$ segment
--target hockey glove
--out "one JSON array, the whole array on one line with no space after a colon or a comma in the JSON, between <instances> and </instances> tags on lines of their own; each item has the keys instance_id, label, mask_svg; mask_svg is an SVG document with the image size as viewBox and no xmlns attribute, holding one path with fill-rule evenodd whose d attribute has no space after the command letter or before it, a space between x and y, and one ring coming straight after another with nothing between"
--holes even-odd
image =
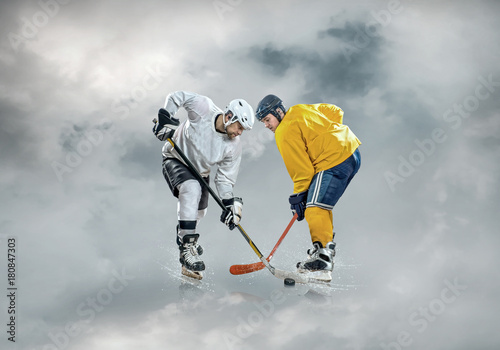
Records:
<instances>
[{"instance_id":1,"label":"hockey glove","mask_svg":"<svg viewBox=\"0 0 500 350\"><path fill-rule=\"evenodd\" d=\"M159 140L164 141L172 137L175 131L180 123L178 119L170 116L169 112L165 108L161 108L158 113L158 119L154 119L155 126L153 128L153 132Z\"/></svg>"},{"instance_id":2,"label":"hockey glove","mask_svg":"<svg viewBox=\"0 0 500 350\"><path fill-rule=\"evenodd\" d=\"M233 230L237 226L238 226L242 216L242 209L243 203L241 198L237 197L234 197L230 199L223 199L222 201L226 208L222 213L220 220L229 227L230 230Z\"/></svg>"},{"instance_id":3,"label":"hockey glove","mask_svg":"<svg viewBox=\"0 0 500 350\"><path fill-rule=\"evenodd\" d=\"M293 194L289 197L289 202L291 206L291 209L294 214L297 213L298 217L297 218L298 221L302 221L304 218L306 206L306 202L308 193L308 191L304 191L299 193Z\"/></svg>"}]
</instances>

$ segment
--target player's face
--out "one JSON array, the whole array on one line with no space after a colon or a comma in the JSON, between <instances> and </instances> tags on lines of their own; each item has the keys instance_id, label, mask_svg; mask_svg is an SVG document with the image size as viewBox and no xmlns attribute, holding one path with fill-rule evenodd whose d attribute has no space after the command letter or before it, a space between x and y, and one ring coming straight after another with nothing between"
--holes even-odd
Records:
<instances>
[{"instance_id":1,"label":"player's face","mask_svg":"<svg viewBox=\"0 0 500 350\"><path fill-rule=\"evenodd\" d=\"M274 133L279 124L279 122L277 118L273 115L271 113L269 114L263 118L262 118L261 122L263 122L266 128L270 129L273 133Z\"/></svg>"},{"instance_id":2,"label":"player's face","mask_svg":"<svg viewBox=\"0 0 500 350\"><path fill-rule=\"evenodd\" d=\"M230 139L234 139L236 137L241 135L244 130L244 129L240 123L240 122L237 121L227 126L226 131L227 134Z\"/></svg>"}]
</instances>

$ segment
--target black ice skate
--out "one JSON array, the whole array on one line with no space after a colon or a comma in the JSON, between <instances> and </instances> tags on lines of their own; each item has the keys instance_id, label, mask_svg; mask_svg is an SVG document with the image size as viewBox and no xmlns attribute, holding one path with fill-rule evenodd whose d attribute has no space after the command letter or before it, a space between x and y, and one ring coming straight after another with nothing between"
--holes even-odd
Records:
<instances>
[{"instance_id":1,"label":"black ice skate","mask_svg":"<svg viewBox=\"0 0 500 350\"><path fill-rule=\"evenodd\" d=\"M198 238L200 234L187 234L189 235L184 235L181 246L179 244L180 256L179 260L182 265L182 274L196 279L202 279L203 277L201 271L205 271L205 266L204 262L200 259L199 255L199 251L203 252L202 248L197 243Z\"/></svg>"},{"instance_id":2,"label":"black ice skate","mask_svg":"<svg viewBox=\"0 0 500 350\"><path fill-rule=\"evenodd\" d=\"M183 243L180 238L179 235L180 226L178 224L176 228L177 234L177 236L176 241L179 247L180 250ZM203 249L201 245L197 242L197 237L194 245L197 251L199 256L201 256L203 253ZM195 234L198 236L199 236L199 234Z\"/></svg>"}]
</instances>

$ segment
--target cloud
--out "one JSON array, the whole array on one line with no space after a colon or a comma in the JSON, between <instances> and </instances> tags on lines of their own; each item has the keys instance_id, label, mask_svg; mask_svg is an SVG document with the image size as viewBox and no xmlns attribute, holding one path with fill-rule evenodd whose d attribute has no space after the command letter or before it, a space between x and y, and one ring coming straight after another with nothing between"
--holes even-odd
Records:
<instances>
[{"instance_id":1,"label":"cloud","mask_svg":"<svg viewBox=\"0 0 500 350\"><path fill-rule=\"evenodd\" d=\"M51 342L49 334L67 334L71 348L150 348L225 347L228 334L236 337L234 348L298 347L382 348L381 343L397 342L401 332L408 332L416 348L496 347L500 340L495 334L498 282L491 277L497 264L498 151L498 86L466 117L457 118L456 105L473 101L481 77L499 82L497 2L465 3L429 3L401 2L402 10L376 26L374 14L388 14L388 1L364 3L342 2L226 2L231 7L221 20L211 2L108 2L60 4L58 13L15 51L6 34L22 32L24 24L43 9L39 2L25 4L1 2L0 75L0 140L2 205L0 248L8 235L19 239L19 348L40 349ZM232 98L244 98L254 106L269 92L284 98L285 104L331 102L345 109L345 121L361 140L362 168L333 212L338 250L335 275L331 288L287 289L266 270L244 276L230 276L227 271L231 264L256 262L257 258L242 236L219 223L220 210L212 200L199 228L207 270L201 285L186 284L179 276L178 253L174 240L177 207L160 172L162 144L151 135L152 120L168 93L182 88L210 96L221 108ZM264 254L270 251L291 217L287 198L293 187L270 132L259 125L243 135L245 154L235 191L245 199L243 225ZM77 307L91 298L105 302L113 272L123 270L136 278L112 298L76 336L68 336L64 326L89 317L78 314ZM277 267L291 269L311 245L306 222L295 223L273 259ZM402 156L407 162L418 160L417 152L423 153L422 162L391 191L383 174L388 171L398 174ZM442 301L443 289L455 280L467 286L452 304ZM431 139L435 129L443 130L447 139L426 153L416 143ZM261 308L276 290L286 293L286 300L267 313ZM434 311L428 320L420 313L421 307ZM451 122L444 117L447 110L453 111ZM65 167L58 175L53 162Z\"/></svg>"},{"instance_id":2,"label":"cloud","mask_svg":"<svg viewBox=\"0 0 500 350\"><path fill-rule=\"evenodd\" d=\"M320 54L316 51L298 47L288 47L281 49L274 47L272 43L268 43L263 47L259 46L249 49L249 58L258 62L272 74L278 77L286 74L292 66L296 66L296 70L301 72L304 79L302 88L305 93L305 100L315 99L315 103L323 99L329 99L333 97L340 100L345 97L353 94L362 96L376 84L383 83L376 79L381 64L379 60L380 51L384 41L382 37L369 38L365 33L366 41L361 49L356 47L356 40L362 32L363 22L346 22L343 27L333 27L319 31L315 41L317 46L332 47L327 53ZM346 47L352 47L352 53L347 54ZM328 40L332 37L339 40Z\"/></svg>"}]
</instances>

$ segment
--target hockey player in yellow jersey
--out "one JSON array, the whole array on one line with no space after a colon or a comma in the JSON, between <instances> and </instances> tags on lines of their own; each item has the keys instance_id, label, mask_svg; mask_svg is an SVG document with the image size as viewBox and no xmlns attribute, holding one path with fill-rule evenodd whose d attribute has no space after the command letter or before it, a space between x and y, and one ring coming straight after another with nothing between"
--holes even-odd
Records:
<instances>
[{"instance_id":1,"label":"hockey player in yellow jersey","mask_svg":"<svg viewBox=\"0 0 500 350\"><path fill-rule=\"evenodd\" d=\"M264 123L266 127L275 133L275 140L294 185L293 193L289 199L292 211L297 214L299 222L304 219L308 222L313 248L308 250L308 259L297 264L298 272L310 272L325 280L331 280L331 273L334 264L335 248L332 210L359 168L361 160L358 148L361 143L348 126L343 124L343 110L333 104L298 104L286 110L281 99L274 95L268 95L259 102L256 112L257 119Z\"/></svg>"}]
</instances>

